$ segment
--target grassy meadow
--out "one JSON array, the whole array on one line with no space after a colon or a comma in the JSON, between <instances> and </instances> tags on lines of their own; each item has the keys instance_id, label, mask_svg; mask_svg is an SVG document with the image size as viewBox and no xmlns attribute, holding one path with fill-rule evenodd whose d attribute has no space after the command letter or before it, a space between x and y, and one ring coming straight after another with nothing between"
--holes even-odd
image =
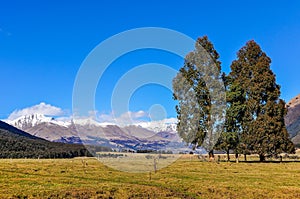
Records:
<instances>
[{"instance_id":1,"label":"grassy meadow","mask_svg":"<svg viewBox=\"0 0 300 199\"><path fill-rule=\"evenodd\" d=\"M242 162L238 163L230 162L210 162L200 161L192 155L185 155L167 167L159 170L155 173L131 173L118 171L108 167L93 158L57 159L0 159L0 198L300 198L300 162L264 163Z\"/></svg>"}]
</instances>

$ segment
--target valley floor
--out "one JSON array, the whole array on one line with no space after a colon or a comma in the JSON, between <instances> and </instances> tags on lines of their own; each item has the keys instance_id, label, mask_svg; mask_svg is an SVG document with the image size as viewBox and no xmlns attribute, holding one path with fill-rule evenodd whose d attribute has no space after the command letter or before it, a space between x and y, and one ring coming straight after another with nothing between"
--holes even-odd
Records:
<instances>
[{"instance_id":1,"label":"valley floor","mask_svg":"<svg viewBox=\"0 0 300 199\"><path fill-rule=\"evenodd\" d=\"M109 168L93 158L57 159L41 159L37 160L29 159L4 159L0 160L0 198L300 198L300 162L264 163L202 162L192 156L179 159L173 164L154 173L128 173L114 170Z\"/></svg>"}]
</instances>

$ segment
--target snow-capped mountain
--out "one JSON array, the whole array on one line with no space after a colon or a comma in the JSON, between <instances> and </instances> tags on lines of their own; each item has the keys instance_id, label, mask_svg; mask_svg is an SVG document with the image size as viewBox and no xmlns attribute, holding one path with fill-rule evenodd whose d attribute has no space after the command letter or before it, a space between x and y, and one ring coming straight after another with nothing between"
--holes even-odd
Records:
<instances>
[{"instance_id":1,"label":"snow-capped mountain","mask_svg":"<svg viewBox=\"0 0 300 199\"><path fill-rule=\"evenodd\" d=\"M145 128L151 130L155 132L164 132L162 131L169 132L176 132L177 120L178 119L172 118L168 118L170 119L165 119L160 121L142 122L140 122L133 125L142 126L140 127Z\"/></svg>"},{"instance_id":2,"label":"snow-capped mountain","mask_svg":"<svg viewBox=\"0 0 300 199\"><path fill-rule=\"evenodd\" d=\"M143 122L138 122L127 126L121 127L113 123L101 123L90 118L78 119L74 120L70 119L64 119L48 117L42 114L32 114L30 115L22 116L14 120L6 120L6 122L33 135L52 141L75 143L81 143L81 142L89 144L104 145L114 146L115 145L132 148L148 148L167 145L168 143L175 142L182 142L176 132L176 119L166 119L161 121Z\"/></svg>"},{"instance_id":3,"label":"snow-capped mountain","mask_svg":"<svg viewBox=\"0 0 300 199\"><path fill-rule=\"evenodd\" d=\"M65 127L69 127L73 124L75 124L81 126L92 126L103 127L115 125L118 126L118 125L114 123L104 122L99 122L95 120L90 118L78 119L74 120L70 119L66 119L62 120L58 118L58 119L52 118L54 117L49 117L42 114L30 114L32 115L28 115L22 116L14 120L5 120L5 122L10 123L8 124L15 126L17 128L24 130L28 129L43 123L49 123ZM158 132L176 132L176 127L177 121L174 117L169 119L165 119L160 121L142 122L138 122L127 126L134 126L143 128L157 133Z\"/></svg>"},{"instance_id":4,"label":"snow-capped mountain","mask_svg":"<svg viewBox=\"0 0 300 199\"><path fill-rule=\"evenodd\" d=\"M68 127L70 124L70 122L65 122L57 120L51 117L48 117L42 114L30 114L32 115L28 115L22 116L14 120L5 120L5 122L6 122L13 126L22 130L25 130L33 127L42 123L50 123L62 126Z\"/></svg>"}]
</instances>

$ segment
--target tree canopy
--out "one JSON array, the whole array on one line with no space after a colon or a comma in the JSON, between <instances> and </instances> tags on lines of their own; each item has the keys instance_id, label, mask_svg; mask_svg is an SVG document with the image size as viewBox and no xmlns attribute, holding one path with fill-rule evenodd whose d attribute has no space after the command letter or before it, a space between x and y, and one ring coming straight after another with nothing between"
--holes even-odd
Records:
<instances>
[{"instance_id":1,"label":"tree canopy","mask_svg":"<svg viewBox=\"0 0 300 199\"><path fill-rule=\"evenodd\" d=\"M237 52L237 59L232 62L231 66L231 70L229 74L221 74L221 63L219 60L219 55L210 41L205 36L200 38L196 41L195 50L187 55L183 66L173 81L174 99L179 101L176 107L178 122L177 129L179 134L187 143L191 143L196 147L201 146L209 150L213 144L216 149L220 149L226 151L229 159L229 151L231 150L238 154L258 154L263 162L266 155L270 155L275 156L282 152L293 153L295 150L285 126L284 119L287 112L285 107L285 103L280 97L280 87L276 82L276 78L270 67L271 60L255 41L251 40ZM221 108L226 112L226 117L225 124L222 128L222 133L214 136L212 132L221 130L212 124L216 123L214 108L219 107L218 113L222 114ZM226 106L222 106L222 94L222 89L226 90L226 98L225 102ZM211 80L221 79L223 86ZM218 137L218 141L213 139Z\"/></svg>"},{"instance_id":2,"label":"tree canopy","mask_svg":"<svg viewBox=\"0 0 300 199\"><path fill-rule=\"evenodd\" d=\"M264 161L266 155L276 155L282 152L293 152L294 148L292 143L289 138L284 122L284 117L286 114L285 102L280 98L280 86L276 83L276 79L275 75L270 68L271 60L255 41L251 40L237 52L237 59L232 62L231 67L231 71L228 76L229 81L228 92L229 95L227 99L230 104L229 112L230 118L227 119L232 122L228 126L229 129L235 129L239 134L240 139L239 148L244 154L253 153L259 154L261 161Z\"/></svg>"}]
</instances>

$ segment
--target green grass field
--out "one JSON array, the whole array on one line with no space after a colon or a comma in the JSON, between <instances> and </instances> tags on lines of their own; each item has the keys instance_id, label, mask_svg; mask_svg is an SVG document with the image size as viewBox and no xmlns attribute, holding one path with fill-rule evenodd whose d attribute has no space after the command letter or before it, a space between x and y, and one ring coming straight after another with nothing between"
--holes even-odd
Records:
<instances>
[{"instance_id":1,"label":"green grass field","mask_svg":"<svg viewBox=\"0 0 300 199\"><path fill-rule=\"evenodd\" d=\"M189 156L184 156L171 165L160 170L155 173L131 173L114 170L104 165L93 158L59 159L4 159L0 160L0 198L300 198L300 162L264 163L203 162Z\"/></svg>"}]
</instances>

